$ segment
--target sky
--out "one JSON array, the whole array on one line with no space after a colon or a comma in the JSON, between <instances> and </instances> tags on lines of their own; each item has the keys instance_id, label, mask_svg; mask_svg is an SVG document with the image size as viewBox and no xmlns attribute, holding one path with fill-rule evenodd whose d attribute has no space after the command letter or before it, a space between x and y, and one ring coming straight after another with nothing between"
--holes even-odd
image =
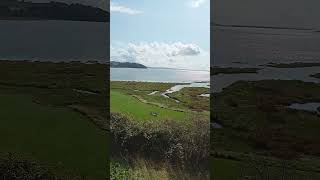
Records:
<instances>
[{"instance_id":1,"label":"sky","mask_svg":"<svg viewBox=\"0 0 320 180\"><path fill-rule=\"evenodd\" d=\"M163 0L159 1L141 0L112 0L110 4L111 18L110 26L111 32L110 53L111 61L130 62L134 62L143 64L149 67L160 67L199 70L209 70L210 60L210 0Z\"/></svg>"}]
</instances>

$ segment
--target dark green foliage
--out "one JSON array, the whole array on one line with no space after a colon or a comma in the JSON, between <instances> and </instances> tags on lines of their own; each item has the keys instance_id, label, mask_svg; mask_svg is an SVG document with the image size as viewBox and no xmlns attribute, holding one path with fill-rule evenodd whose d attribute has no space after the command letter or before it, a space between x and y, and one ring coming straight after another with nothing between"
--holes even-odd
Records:
<instances>
[{"instance_id":1,"label":"dark green foliage","mask_svg":"<svg viewBox=\"0 0 320 180\"><path fill-rule=\"evenodd\" d=\"M9 153L8 154L0 156L0 179L3 180L83 180L86 178L70 173L62 172L52 167L47 167L38 162L35 161L31 159L23 158L22 158L15 154Z\"/></svg>"},{"instance_id":2,"label":"dark green foliage","mask_svg":"<svg viewBox=\"0 0 320 180\"><path fill-rule=\"evenodd\" d=\"M111 161L110 164L110 179L112 180L125 179L131 176L130 169L129 165L124 162L120 161L122 162L115 161Z\"/></svg>"}]
</instances>

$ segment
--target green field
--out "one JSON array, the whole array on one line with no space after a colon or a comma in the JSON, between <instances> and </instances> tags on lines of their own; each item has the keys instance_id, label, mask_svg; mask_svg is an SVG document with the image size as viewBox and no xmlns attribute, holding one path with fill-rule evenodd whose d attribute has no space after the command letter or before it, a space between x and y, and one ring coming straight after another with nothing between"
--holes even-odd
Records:
<instances>
[{"instance_id":1,"label":"green field","mask_svg":"<svg viewBox=\"0 0 320 180\"><path fill-rule=\"evenodd\" d=\"M182 120L186 120L188 115L188 113L175 111L173 110L162 108L155 105L150 105L142 102L137 99L137 98L123 94L120 92L115 91L111 91L111 112L117 112L122 113L134 119L139 120L162 120L169 119ZM157 116L154 116L150 113L154 112L158 114Z\"/></svg>"},{"instance_id":2,"label":"green field","mask_svg":"<svg viewBox=\"0 0 320 180\"><path fill-rule=\"evenodd\" d=\"M63 108L55 108L43 106L33 103L31 98L27 96L14 94L16 95L0 95L0 103L1 107L0 112L1 116L0 137L0 148L2 152L11 152L28 156L40 161L48 163L49 166L58 166L58 168L67 169L86 176L90 179L104 179L106 176L106 166L108 149L106 144L107 138L106 133L99 129L85 117L69 109Z\"/></svg>"},{"instance_id":3,"label":"green field","mask_svg":"<svg viewBox=\"0 0 320 180\"><path fill-rule=\"evenodd\" d=\"M209 107L210 102L208 97L200 97L199 95L206 93L210 93L208 88L192 87L186 87L176 92L170 94L166 94L171 98L164 98L162 93L176 85L183 84L187 83L178 83L144 82L122 81L111 81L111 91L116 91L126 95L137 97L142 100L148 102L148 104L152 104L169 109L172 109L180 111L188 111L201 112L207 115L210 110ZM180 102L176 102L177 99Z\"/></svg>"},{"instance_id":4,"label":"green field","mask_svg":"<svg viewBox=\"0 0 320 180\"><path fill-rule=\"evenodd\" d=\"M198 95L208 92L208 88L184 88L180 91L170 94L170 98L164 98L161 94L176 84L170 83L161 83L139 82L121 82L117 81L115 82L111 82L111 96L110 98L111 112L121 113L135 120L168 120L168 119L181 121L185 121L196 117L207 118L209 119L209 97L198 97ZM150 95L150 93L154 92L158 91L154 94ZM181 102L176 102L175 100L179 100Z\"/></svg>"},{"instance_id":5,"label":"green field","mask_svg":"<svg viewBox=\"0 0 320 180\"><path fill-rule=\"evenodd\" d=\"M107 98L105 81L106 79L106 65L98 64L94 64L90 65L77 62L69 63L45 63L21 61L0 61L0 154L12 153L27 159L31 159L37 162L40 162L43 167L48 167L59 174L69 174L95 180L106 179L107 175L108 159L108 145L107 132L104 127L107 125L106 112L106 101L102 100Z\"/></svg>"}]
</instances>

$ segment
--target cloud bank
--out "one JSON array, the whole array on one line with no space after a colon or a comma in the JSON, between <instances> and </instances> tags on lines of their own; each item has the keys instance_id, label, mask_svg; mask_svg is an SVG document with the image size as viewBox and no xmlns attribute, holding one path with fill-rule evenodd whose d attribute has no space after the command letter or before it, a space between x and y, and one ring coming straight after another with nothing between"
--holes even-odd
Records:
<instances>
[{"instance_id":1,"label":"cloud bank","mask_svg":"<svg viewBox=\"0 0 320 180\"><path fill-rule=\"evenodd\" d=\"M111 61L130 62L134 62L143 64L150 67L158 67L177 68L190 69L205 70L209 68L210 58L208 53L195 44L178 42L173 43L155 42L150 42L148 43L144 42L139 44L131 43L126 45L118 46L111 45Z\"/></svg>"},{"instance_id":2,"label":"cloud bank","mask_svg":"<svg viewBox=\"0 0 320 180\"><path fill-rule=\"evenodd\" d=\"M116 4L118 3L111 2L110 5L110 11L112 12L123 13L131 15L141 14L143 12L138 10L132 9L130 8L122 5Z\"/></svg>"},{"instance_id":3,"label":"cloud bank","mask_svg":"<svg viewBox=\"0 0 320 180\"><path fill-rule=\"evenodd\" d=\"M191 0L189 3L190 6L194 8L196 8L201 7L199 6L206 2L206 0Z\"/></svg>"}]
</instances>

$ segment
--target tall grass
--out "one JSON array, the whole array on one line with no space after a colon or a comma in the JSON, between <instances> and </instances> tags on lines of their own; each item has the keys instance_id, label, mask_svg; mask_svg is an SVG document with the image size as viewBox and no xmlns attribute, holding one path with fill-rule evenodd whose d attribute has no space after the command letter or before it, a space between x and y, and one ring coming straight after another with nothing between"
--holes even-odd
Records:
<instances>
[{"instance_id":1,"label":"tall grass","mask_svg":"<svg viewBox=\"0 0 320 180\"><path fill-rule=\"evenodd\" d=\"M111 177L110 175L111 180L124 179L126 179L130 177L132 179L161 179L163 180L172 179L169 170L168 171L169 168L165 166L161 166L158 164L153 164L143 159L138 158L134 160L133 159L132 164L128 164L128 163L124 161L119 159L111 161Z\"/></svg>"},{"instance_id":2,"label":"tall grass","mask_svg":"<svg viewBox=\"0 0 320 180\"><path fill-rule=\"evenodd\" d=\"M111 116L110 129L112 142L113 154L112 156L139 157L156 162L159 164L165 163L177 169L182 169L182 171L198 173L203 171L203 175L209 173L208 166L210 152L209 137L210 139L209 119L192 119L184 122L171 120L155 121L139 121L133 120L123 115L116 113L112 113Z\"/></svg>"},{"instance_id":3,"label":"tall grass","mask_svg":"<svg viewBox=\"0 0 320 180\"><path fill-rule=\"evenodd\" d=\"M209 173L202 171L187 171L184 169L173 167L171 164L163 162L161 163L148 160L141 158L137 157L135 158L131 158L130 161L126 160L115 159L111 160L111 167L110 171L111 173L110 180L126 179L130 179L153 180L179 180L184 179L193 180L191 179L200 180L209 179Z\"/></svg>"}]
</instances>

